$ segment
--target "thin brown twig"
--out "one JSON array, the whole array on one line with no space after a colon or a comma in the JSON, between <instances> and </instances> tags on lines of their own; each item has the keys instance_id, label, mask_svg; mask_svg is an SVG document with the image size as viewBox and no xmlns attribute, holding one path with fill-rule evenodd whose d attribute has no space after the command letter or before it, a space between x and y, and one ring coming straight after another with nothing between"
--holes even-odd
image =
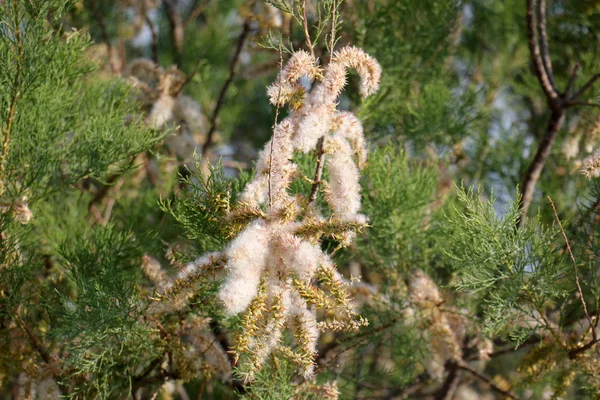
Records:
<instances>
[{"instance_id":1,"label":"thin brown twig","mask_svg":"<svg viewBox=\"0 0 600 400\"><path fill-rule=\"evenodd\" d=\"M272 206L272 193L271 189L272 167L272 163L274 142L276 138L274 134L270 146L269 162L268 179L268 191L269 211ZM276 111L274 121L273 130L275 133L275 129L278 123L279 114L280 110L281 89L282 85L278 85L278 90L276 106ZM280 61L279 59L280 73L279 77L282 77L283 69L283 54L281 44L279 44L279 53Z\"/></svg>"},{"instance_id":2,"label":"thin brown twig","mask_svg":"<svg viewBox=\"0 0 600 400\"><path fill-rule=\"evenodd\" d=\"M50 354L46 348L37 336L33 332L25 323L19 314L18 308L14 315L14 319L17 324L22 331L25 332L32 346L37 352L40 356L44 362L50 369L54 377L58 377L60 374L56 364L56 358Z\"/></svg>"},{"instance_id":3,"label":"thin brown twig","mask_svg":"<svg viewBox=\"0 0 600 400\"><path fill-rule=\"evenodd\" d=\"M571 97L572 101L577 99L586 92L589 88L593 86L593 85L600 77L600 73L597 73L585 84Z\"/></svg>"},{"instance_id":4,"label":"thin brown twig","mask_svg":"<svg viewBox=\"0 0 600 400\"><path fill-rule=\"evenodd\" d=\"M576 64L572 73L569 80L564 92L564 96L569 96L571 90L574 84L578 74L580 68L580 64Z\"/></svg>"},{"instance_id":5,"label":"thin brown twig","mask_svg":"<svg viewBox=\"0 0 600 400\"><path fill-rule=\"evenodd\" d=\"M312 43L310 35L308 26L308 22L306 8L306 0L303 0L302 7L302 16L303 26L307 47L308 47L313 58L314 59L316 60L316 58L314 50L314 46Z\"/></svg>"},{"instance_id":6,"label":"thin brown twig","mask_svg":"<svg viewBox=\"0 0 600 400\"><path fill-rule=\"evenodd\" d=\"M565 110L561 108L552 112L545 133L540 142L535 155L524 175L522 187L522 199L521 214L518 225L520 228L524 223L529 208L533 199L536 184L540 177L546 160L550 153L553 144L564 122L565 116Z\"/></svg>"},{"instance_id":7,"label":"thin brown twig","mask_svg":"<svg viewBox=\"0 0 600 400\"><path fill-rule=\"evenodd\" d=\"M309 204L313 203L316 199L318 194L318 190L321 182L324 165L325 152L324 151L324 136L321 136L318 141L315 150L317 158L315 173L309 199ZM336 21L335 15L337 11L337 1L335 0L332 6L330 42L330 63L333 58L334 47L335 43ZM307 43L311 48L312 54L314 58L314 50L310 41L306 24L305 22L305 33L307 36ZM305 2L303 11L304 19L306 22L306 17Z\"/></svg>"},{"instance_id":8,"label":"thin brown twig","mask_svg":"<svg viewBox=\"0 0 600 400\"><path fill-rule=\"evenodd\" d=\"M198 71L206 53L205 49L198 57L192 69L189 74L187 74L186 78L181 86L175 94L175 96L179 95L183 90L186 85L190 83Z\"/></svg>"},{"instance_id":9,"label":"thin brown twig","mask_svg":"<svg viewBox=\"0 0 600 400\"><path fill-rule=\"evenodd\" d=\"M158 64L158 33L155 26L153 22L148 14L146 14L145 20L149 27L150 28L152 40L151 41L151 45L152 61L156 64Z\"/></svg>"},{"instance_id":10,"label":"thin brown twig","mask_svg":"<svg viewBox=\"0 0 600 400\"><path fill-rule=\"evenodd\" d=\"M557 101L559 99L559 95L553 85L548 73L545 68L539 45L537 20L536 13L536 0L527 0L527 23L529 39L529 47L538 80L548 99L553 102ZM543 24L541 20L539 24ZM545 22L545 16L543 20Z\"/></svg>"},{"instance_id":11,"label":"thin brown twig","mask_svg":"<svg viewBox=\"0 0 600 400\"><path fill-rule=\"evenodd\" d=\"M597 333L591 318L589 314L587 304L585 300L581 286L579 277L577 264L574 256L568 239L561 222L558 216L557 211L555 205L550 196L547 196L552 208L554 215L566 244L569 255L574 267L575 277L576 284L585 315L590 327L592 327L592 335L594 340L598 339L597 338Z\"/></svg>"},{"instance_id":12,"label":"thin brown twig","mask_svg":"<svg viewBox=\"0 0 600 400\"><path fill-rule=\"evenodd\" d=\"M309 200L309 204L315 201L317 197L319 186L321 182L324 165L324 136L319 138L316 147L316 153L317 157L316 168L310 195Z\"/></svg>"},{"instance_id":13,"label":"thin brown twig","mask_svg":"<svg viewBox=\"0 0 600 400\"><path fill-rule=\"evenodd\" d=\"M330 60L334 59L333 58L334 49L335 43L336 23L337 1L338 0L334 0L333 4L332 5L331 26L330 39Z\"/></svg>"},{"instance_id":14,"label":"thin brown twig","mask_svg":"<svg viewBox=\"0 0 600 400\"><path fill-rule=\"evenodd\" d=\"M238 38L234 55L230 63L228 78L222 87L210 120L210 127L207 134L207 138L202 148L202 154L206 154L208 150L213 143L214 139L214 134L216 129L217 119L225 98L225 96L229 88L235 77L237 71L237 67L242 49L250 31L250 22L248 18L244 22L242 30Z\"/></svg>"},{"instance_id":15,"label":"thin brown twig","mask_svg":"<svg viewBox=\"0 0 600 400\"><path fill-rule=\"evenodd\" d=\"M578 347L571 349L568 353L569 359L573 359L577 358L580 354L590 349L591 348L600 341L600 339L596 339L596 340L592 339L586 344L580 347Z\"/></svg>"},{"instance_id":16,"label":"thin brown twig","mask_svg":"<svg viewBox=\"0 0 600 400\"><path fill-rule=\"evenodd\" d=\"M479 379L485 382L495 391L501 394L506 397L517 400L518 398L516 395L509 391L504 389L499 386L490 378L484 374L474 369L466 363L460 362L456 364L458 368L468 372Z\"/></svg>"},{"instance_id":17,"label":"thin brown twig","mask_svg":"<svg viewBox=\"0 0 600 400\"><path fill-rule=\"evenodd\" d=\"M184 39L184 28L182 23L181 16L177 12L175 5L172 0L165 0L164 2L171 32L171 35L173 58L176 65L180 66L182 61L182 57L181 57Z\"/></svg>"},{"instance_id":18,"label":"thin brown twig","mask_svg":"<svg viewBox=\"0 0 600 400\"><path fill-rule=\"evenodd\" d=\"M540 47L542 60L544 68L548 76L549 81L551 85L554 89L556 91L553 74L551 61L549 52L548 39L546 28L547 23L546 20L546 0L540 0L540 14L538 26L540 38Z\"/></svg>"},{"instance_id":19,"label":"thin brown twig","mask_svg":"<svg viewBox=\"0 0 600 400\"><path fill-rule=\"evenodd\" d=\"M600 108L600 104L598 103L587 102L573 101L569 101L566 105L567 107L578 106L586 106Z\"/></svg>"},{"instance_id":20,"label":"thin brown twig","mask_svg":"<svg viewBox=\"0 0 600 400\"><path fill-rule=\"evenodd\" d=\"M198 18L211 3L211 1L210 0L200 6L196 7L185 20L183 24L184 29L193 21Z\"/></svg>"},{"instance_id":21,"label":"thin brown twig","mask_svg":"<svg viewBox=\"0 0 600 400\"><path fill-rule=\"evenodd\" d=\"M442 386L435 394L434 399L437 400L451 400L454 396L455 391L456 393L461 376L460 370L457 365L453 363L449 366L447 362L446 367L448 374Z\"/></svg>"},{"instance_id":22,"label":"thin brown twig","mask_svg":"<svg viewBox=\"0 0 600 400\"><path fill-rule=\"evenodd\" d=\"M102 220L102 225L105 226L107 225L110 219L114 205L116 204L116 199L118 198L118 194L117 194L113 197L109 198ZM120 180L115 186L117 193L124 183L124 181Z\"/></svg>"},{"instance_id":23,"label":"thin brown twig","mask_svg":"<svg viewBox=\"0 0 600 400\"><path fill-rule=\"evenodd\" d=\"M4 179L5 166L8 154L10 143L10 139L16 107L20 92L23 51L20 22L18 14L17 0L13 0L13 9L15 21L15 36L17 48L17 54L15 78L14 78L13 83L11 99L8 116L7 124L5 129L0 158L0 195L4 189L3 181Z\"/></svg>"},{"instance_id":24,"label":"thin brown twig","mask_svg":"<svg viewBox=\"0 0 600 400\"><path fill-rule=\"evenodd\" d=\"M106 196L109 192L113 184L117 182L119 178L121 178L125 172L134 166L135 161L136 157L131 157L126 167L119 171L118 171L107 178L102 186L88 204L88 208L92 211L92 207L97 204L101 203Z\"/></svg>"}]
</instances>

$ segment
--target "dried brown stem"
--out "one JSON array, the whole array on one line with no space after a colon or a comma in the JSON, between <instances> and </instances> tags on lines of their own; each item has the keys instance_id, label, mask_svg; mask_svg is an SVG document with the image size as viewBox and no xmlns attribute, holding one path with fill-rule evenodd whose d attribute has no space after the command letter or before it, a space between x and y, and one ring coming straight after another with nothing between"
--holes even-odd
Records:
<instances>
[{"instance_id":1,"label":"dried brown stem","mask_svg":"<svg viewBox=\"0 0 600 400\"><path fill-rule=\"evenodd\" d=\"M324 165L324 156L325 156L323 148L324 146L324 137L320 137L318 141L316 147L316 151L317 159L316 168L310 195L309 200L309 204L315 201L318 193L319 186L321 182Z\"/></svg>"},{"instance_id":2,"label":"dried brown stem","mask_svg":"<svg viewBox=\"0 0 600 400\"><path fill-rule=\"evenodd\" d=\"M148 14L146 14L146 18L145 19L150 29L151 33L152 40L151 41L151 47L152 59L155 64L158 64L158 33L154 24Z\"/></svg>"},{"instance_id":3,"label":"dried brown stem","mask_svg":"<svg viewBox=\"0 0 600 400\"><path fill-rule=\"evenodd\" d=\"M436 393L434 397L435 400L449 400L453 399L455 393L458 387L461 375L460 370L455 363L451 363L450 365L446 364L446 370L448 370L448 374L442 386Z\"/></svg>"},{"instance_id":4,"label":"dried brown stem","mask_svg":"<svg viewBox=\"0 0 600 400\"><path fill-rule=\"evenodd\" d=\"M192 22L198 18L204 11L211 2L210 0L205 3L195 8L185 20L183 24L184 29Z\"/></svg>"},{"instance_id":5,"label":"dried brown stem","mask_svg":"<svg viewBox=\"0 0 600 400\"><path fill-rule=\"evenodd\" d=\"M474 369L467 364L463 362L459 362L457 365L458 368L466 371L472 374L472 375L485 382L495 391L501 394L506 397L513 399L519 399L513 393L502 388L495 383L489 377L482 373Z\"/></svg>"},{"instance_id":6,"label":"dried brown stem","mask_svg":"<svg viewBox=\"0 0 600 400\"><path fill-rule=\"evenodd\" d=\"M271 209L272 205L271 176L272 178L272 163L273 151L275 136L273 136L270 146L269 162L268 183L268 191L269 209ZM273 131L278 123L279 114L280 110L281 89L281 85L279 85L278 94L277 93L276 111L274 120ZM282 48L280 43L279 48L279 57L280 77L283 72L283 53Z\"/></svg>"},{"instance_id":7,"label":"dried brown stem","mask_svg":"<svg viewBox=\"0 0 600 400\"><path fill-rule=\"evenodd\" d=\"M206 52L204 51L197 59L192 69L179 89L176 93L175 96L179 95L183 90L186 85L190 83L198 71L203 60Z\"/></svg>"},{"instance_id":8,"label":"dried brown stem","mask_svg":"<svg viewBox=\"0 0 600 400\"><path fill-rule=\"evenodd\" d=\"M564 96L569 96L571 90L577 77L580 68L580 64L576 64L571 75L567 85L564 92Z\"/></svg>"},{"instance_id":9,"label":"dried brown stem","mask_svg":"<svg viewBox=\"0 0 600 400\"><path fill-rule=\"evenodd\" d=\"M324 136L318 140L315 150L317 157L316 169L309 199L309 204L313 203L316 199L318 194L318 190L321 182L324 165L324 160L325 156L324 149ZM333 58L334 47L335 43L336 21L335 14L337 10L337 1L335 0L332 6L330 41L330 63ZM303 18L305 33L307 40L307 45L310 47L312 56L315 57L313 45L311 43L306 20L306 13L305 0L303 6Z\"/></svg>"},{"instance_id":10,"label":"dried brown stem","mask_svg":"<svg viewBox=\"0 0 600 400\"><path fill-rule=\"evenodd\" d=\"M44 362L50 369L54 377L58 377L60 374L56 364L56 359L51 355L43 344L33 332L25 323L22 319L17 308L14 317L15 321L21 330L25 332L32 346L37 352L40 356Z\"/></svg>"},{"instance_id":11,"label":"dried brown stem","mask_svg":"<svg viewBox=\"0 0 600 400\"><path fill-rule=\"evenodd\" d=\"M536 75L549 102L554 102L558 101L560 97L553 84L548 72L545 67L543 58L540 49L538 34L537 18L536 13L536 0L527 0L527 23L529 39L529 47L536 74ZM545 21L545 17L540 22L541 25ZM545 26L543 31L545 34ZM547 48L545 52L549 52Z\"/></svg>"},{"instance_id":12,"label":"dried brown stem","mask_svg":"<svg viewBox=\"0 0 600 400\"><path fill-rule=\"evenodd\" d=\"M598 314L596 317L596 322L594 323L591 318L588 309L583 293L580 282L577 265L576 261L572 252L571 247L558 215L554 203L548 195L548 199L552 207L555 218L557 221L566 244L569 255L574 266L575 278L578 293L583 307L584 313L592 333L592 339L583 346L574 348L568 351L568 355L570 359L575 359L580 354L588 350L600 341L597 335L597 330Z\"/></svg>"},{"instance_id":13,"label":"dried brown stem","mask_svg":"<svg viewBox=\"0 0 600 400\"><path fill-rule=\"evenodd\" d=\"M184 29L182 21L180 15L177 13L175 5L173 0L165 0L164 2L171 32L171 36L173 57L175 64L179 66L181 65L182 59L181 57L184 39Z\"/></svg>"},{"instance_id":14,"label":"dried brown stem","mask_svg":"<svg viewBox=\"0 0 600 400\"><path fill-rule=\"evenodd\" d=\"M567 107L578 106L584 106L600 108L600 104L598 103L586 102L574 101L570 101L567 103Z\"/></svg>"},{"instance_id":15,"label":"dried brown stem","mask_svg":"<svg viewBox=\"0 0 600 400\"><path fill-rule=\"evenodd\" d=\"M522 207L521 214L518 225L519 227L523 225L527 215L528 210L532 202L536 184L540 177L546 160L550 153L553 144L559 131L564 123L565 113L565 109L561 109L552 112L546 130L545 134L539 144L537 151L524 176L522 187Z\"/></svg>"},{"instance_id":16,"label":"dried brown stem","mask_svg":"<svg viewBox=\"0 0 600 400\"><path fill-rule=\"evenodd\" d=\"M314 46L311 39L309 30L308 26L308 22L306 8L306 0L303 0L302 7L302 19L305 38L307 46L308 47L313 58L316 59L315 53L314 50Z\"/></svg>"},{"instance_id":17,"label":"dried brown stem","mask_svg":"<svg viewBox=\"0 0 600 400\"><path fill-rule=\"evenodd\" d=\"M579 277L577 264L571 248L570 244L557 213L555 205L551 198L548 195L548 199L551 205L554 215L562 234L566 244L569 255L574 267L575 279L576 284L586 319L588 320L589 325L592 330L592 336L595 341L597 338L597 333L595 327L589 314L587 304L585 300L581 286Z\"/></svg>"},{"instance_id":18,"label":"dried brown stem","mask_svg":"<svg viewBox=\"0 0 600 400\"><path fill-rule=\"evenodd\" d=\"M544 68L548 76L548 79L551 85L554 89L556 91L553 74L551 61L549 52L548 39L546 28L546 0L540 0L540 16L538 26L540 37L541 56Z\"/></svg>"},{"instance_id":19,"label":"dried brown stem","mask_svg":"<svg viewBox=\"0 0 600 400\"><path fill-rule=\"evenodd\" d=\"M592 339L586 344L580 347L575 347L577 348L571 349L568 353L569 359L573 359L577 358L580 354L590 349L591 348L600 341L600 339Z\"/></svg>"},{"instance_id":20,"label":"dried brown stem","mask_svg":"<svg viewBox=\"0 0 600 400\"><path fill-rule=\"evenodd\" d=\"M206 154L208 150L212 145L214 140L214 133L216 129L217 119L225 98L225 96L236 74L240 56L242 49L250 31L250 22L247 18L243 25L242 31L238 38L234 55L230 63L228 78L222 87L210 120L210 127L207 134L207 138L202 148L202 153Z\"/></svg>"},{"instance_id":21,"label":"dried brown stem","mask_svg":"<svg viewBox=\"0 0 600 400\"><path fill-rule=\"evenodd\" d=\"M582 95L591 87L592 87L595 82L600 78L600 73L596 74L574 94L571 98L571 100L576 100Z\"/></svg>"},{"instance_id":22,"label":"dried brown stem","mask_svg":"<svg viewBox=\"0 0 600 400\"><path fill-rule=\"evenodd\" d=\"M335 44L336 22L337 0L334 0L332 7L331 23L330 42L330 60L334 59L333 58L334 48Z\"/></svg>"}]
</instances>

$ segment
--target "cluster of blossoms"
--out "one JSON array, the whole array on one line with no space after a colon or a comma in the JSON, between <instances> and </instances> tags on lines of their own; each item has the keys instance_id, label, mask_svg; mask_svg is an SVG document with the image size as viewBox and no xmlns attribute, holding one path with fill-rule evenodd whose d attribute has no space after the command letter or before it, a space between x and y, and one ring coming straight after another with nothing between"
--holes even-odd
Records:
<instances>
[{"instance_id":1,"label":"cluster of blossoms","mask_svg":"<svg viewBox=\"0 0 600 400\"><path fill-rule=\"evenodd\" d=\"M443 299L437 286L433 280L421 270L414 270L408 279L408 295L410 307L405 310L406 323L416 323L424 332L424 338L427 342L430 350L425 364L428 374L434 379L440 382L444 379L445 366L448 361L458 362L462 361L463 355L462 349L467 335L468 322L459 310L450 307L442 308ZM488 360L493 348L492 342L479 334L474 336L479 354L479 360Z\"/></svg>"},{"instance_id":2,"label":"cluster of blossoms","mask_svg":"<svg viewBox=\"0 0 600 400\"><path fill-rule=\"evenodd\" d=\"M446 313L439 307L442 303L442 298L437 286L430 277L420 270L414 270L408 281L408 293L411 306L409 313L418 313L418 317L407 318L407 322L415 320L424 329L425 337L431 350L425 363L426 368L430 376L438 381L442 381L445 373L445 363L450 360L457 361L462 359L462 344L465 334L465 330L462 321L456 319L457 314Z\"/></svg>"},{"instance_id":3,"label":"cluster of blossoms","mask_svg":"<svg viewBox=\"0 0 600 400\"><path fill-rule=\"evenodd\" d=\"M188 163L192 163L194 150L205 140L205 135L208 129L208 121L200 105L191 97L181 94L187 79L186 75L175 67L163 68L148 59L135 59L129 63L124 73L132 82L134 87L138 89L140 102L146 107L145 123L153 129L158 130L169 128L176 131L176 135L170 135L165 139L165 143L174 155Z\"/></svg>"},{"instance_id":4,"label":"cluster of blossoms","mask_svg":"<svg viewBox=\"0 0 600 400\"><path fill-rule=\"evenodd\" d=\"M589 179L600 177L600 150L596 150L593 154L588 157L583 161L581 170L582 174L586 176Z\"/></svg>"},{"instance_id":5,"label":"cluster of blossoms","mask_svg":"<svg viewBox=\"0 0 600 400\"><path fill-rule=\"evenodd\" d=\"M367 323L356 311L347 289L348 284L337 270L329 255L322 250L320 240L324 235L338 240L342 246L350 244L356 233L366 225L367 218L359 213L361 202L360 198L359 171L366 162L367 150L361 123L352 113L337 111L337 100L346 83L348 69L355 69L361 78L360 93L364 98L378 90L381 69L377 62L357 47L345 47L334 54L325 71L319 67L315 58L303 51L295 52L268 91L272 105L279 107L290 104L290 115L275 126L272 138L258 155L255 178L246 186L235 207L228 215L229 220L246 221L224 252L205 255L184 269L177 278L163 288L158 307L178 307L193 291L194 282L208 270L222 268L227 276L218 296L226 313L231 316L242 313L242 328L235 345L236 358L243 358L240 369L248 382L272 352L277 352L296 364L306 379L314 374L314 357L320 331L355 330ZM322 215L314 201L307 196L290 194L290 185L296 179L306 179L291 160L295 153L308 153L317 148L319 163L325 158L328 172L328 182L321 182L318 173L312 189L322 183L325 199L331 212L328 218ZM283 333L286 328L292 332L293 346L283 345ZM316 82L309 93L299 81L304 76ZM317 321L316 309L324 310L323 320Z\"/></svg>"},{"instance_id":6,"label":"cluster of blossoms","mask_svg":"<svg viewBox=\"0 0 600 400\"><path fill-rule=\"evenodd\" d=\"M162 332L163 339L167 342L168 351L172 356L173 366L184 381L207 375L216 375L225 381L231 378L231 366L224 349L222 349L214 335L210 332L208 319L200 316L191 314L186 316L184 320L172 319L172 323L164 322L159 325L158 320L166 315L177 313L187 304L192 294L189 290L185 294L181 293L176 302L153 302L145 315L148 322L155 323L156 327ZM162 291L171 284L169 277L158 261L151 257L144 256L142 269L158 291Z\"/></svg>"}]
</instances>

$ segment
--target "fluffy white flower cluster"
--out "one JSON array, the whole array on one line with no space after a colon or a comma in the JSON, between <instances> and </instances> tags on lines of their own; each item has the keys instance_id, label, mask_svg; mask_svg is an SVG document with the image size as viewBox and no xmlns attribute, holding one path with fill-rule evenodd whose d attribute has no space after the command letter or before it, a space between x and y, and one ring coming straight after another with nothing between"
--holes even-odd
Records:
<instances>
[{"instance_id":1,"label":"fluffy white flower cluster","mask_svg":"<svg viewBox=\"0 0 600 400\"><path fill-rule=\"evenodd\" d=\"M377 91L381 70L377 62L358 48L346 47L337 52L324 72L318 67L315 59L304 51L295 52L275 82L268 90L271 103L279 107L289 103L291 107L289 116L275 126L273 136L260 153L257 163L255 179L246 186L239 202L250 209L268 205L265 217L254 220L232 241L225 252L227 277L219 295L227 313L233 315L246 311L259 296L260 307L253 305L253 313L259 308L277 313L277 318L269 318L258 337L246 342L243 349L253 355L253 363L259 366L273 350L277 349L282 337L284 324L293 329L296 343L301 349L300 364L306 377L312 375L312 357L315 352L319 331L317 322L315 312L308 305L320 303L293 283L295 279L310 288L312 280L318 279L318 270L328 270L332 286L341 289L345 284L327 254L322 251L318 241L311 242L297 234L308 224L325 220L313 206L306 211L304 220L299 218L302 206L306 206L306 199L291 196L288 190L291 182L298 177L297 167L291 160L295 152L306 153L316 148L319 140L323 140L323 152L326 156L329 180L325 183L325 198L332 212L331 221L341 223L348 222L364 225L368 220L360 213L359 169L365 164L367 151L361 123L352 113L337 111L337 100L346 83L346 74L349 68L357 69L361 80L360 92L365 97ZM304 76L317 80L316 86L308 94L299 81ZM347 299L342 296L337 303L346 309L346 316L353 315ZM355 234L349 230L338 236L348 243ZM349 324L354 330L361 324Z\"/></svg>"},{"instance_id":2,"label":"fluffy white flower cluster","mask_svg":"<svg viewBox=\"0 0 600 400\"><path fill-rule=\"evenodd\" d=\"M589 179L600 177L600 150L596 150L593 154L586 158L583 162L581 170L582 174L585 175Z\"/></svg>"},{"instance_id":3,"label":"fluffy white flower cluster","mask_svg":"<svg viewBox=\"0 0 600 400\"><path fill-rule=\"evenodd\" d=\"M231 368L226 353L209 329L209 319L190 314L185 320L172 323L156 324L156 328L167 333L173 363L183 380L190 380L208 372L217 374L223 379L228 381L231 377ZM206 268L219 262L219 256L213 253L209 253L186 266L178 275L177 279L171 281L166 272L157 260L147 255L143 256L142 270L160 293L165 293L169 291L176 292L171 301L157 302L152 303L146 313L147 322L152 323L157 322L160 316L179 311L188 304L193 291L193 286L187 286L182 283L195 280L195 275L206 272Z\"/></svg>"},{"instance_id":4,"label":"fluffy white flower cluster","mask_svg":"<svg viewBox=\"0 0 600 400\"><path fill-rule=\"evenodd\" d=\"M379 64L371 57L356 47L346 47L336 52L324 74L308 52L299 51L294 54L280 74L276 82L267 90L271 103L276 106L291 105L290 115L275 127L273 137L259 155L255 180L248 185L240 200L251 206L259 206L269 200L270 214L277 213L293 204L295 200L286 191L297 170L296 165L289 161L294 152L306 153L315 149L320 138L324 139L324 152L328 155L327 164L330 176L326 199L338 220L354 220L365 222L364 216L359 215L360 203L359 169L365 164L367 151L361 123L352 113L337 110L337 100L346 83L346 74L349 68L356 69L361 79L360 92L364 98L377 91L381 72ZM320 80L309 94L298 80L304 76ZM357 163L352 158L356 153Z\"/></svg>"},{"instance_id":5,"label":"fluffy white flower cluster","mask_svg":"<svg viewBox=\"0 0 600 400\"><path fill-rule=\"evenodd\" d=\"M347 289L347 283L335 268L333 261L321 248L320 240L325 234L334 237L343 245L348 245L358 230L366 225L367 219L360 212L360 170L366 162L367 148L360 121L351 113L337 110L337 100L346 83L346 74L350 68L357 70L361 79L360 92L365 97L377 91L381 70L377 62L358 48L347 47L336 52L327 68L323 71L312 56L302 50L294 54L268 91L271 103L277 106L290 105L290 115L275 126L272 138L259 153L255 176L240 195L238 206L229 215L229 221L245 221L238 225L239 232L223 252L207 254L183 269L175 280L166 283L161 269L148 262L144 267L146 272L156 283L160 293L151 311L158 314L177 310L186 305L201 275L222 268L227 275L218 295L228 316L243 313L241 330L235 345L236 357L243 357L245 367L240 370L249 381L274 350L296 364L306 378L312 377L318 337L321 330L355 330L367 323L356 311ZM322 183L326 201L331 211L329 219L322 216L315 203L306 196L290 194L290 184L296 179L305 179L292 161L295 152L307 153L314 149L319 152L319 163L325 156L329 180L325 182L313 182L313 190ZM294 347L283 346L283 333L286 328L290 330L294 341ZM303 76L315 80L315 85L309 93L299 81ZM317 323L316 308L324 310L324 320Z\"/></svg>"},{"instance_id":6,"label":"fluffy white flower cluster","mask_svg":"<svg viewBox=\"0 0 600 400\"><path fill-rule=\"evenodd\" d=\"M135 59L129 63L124 73L138 90L138 98L146 109L145 124L155 130L172 129L175 134L171 134L165 138L165 143L171 152L189 165L193 165L193 157L194 151L205 139L205 135L208 129L208 121L200 105L191 97L181 94L187 78L184 73L173 66L165 69L151 61L146 59Z\"/></svg>"}]
</instances>

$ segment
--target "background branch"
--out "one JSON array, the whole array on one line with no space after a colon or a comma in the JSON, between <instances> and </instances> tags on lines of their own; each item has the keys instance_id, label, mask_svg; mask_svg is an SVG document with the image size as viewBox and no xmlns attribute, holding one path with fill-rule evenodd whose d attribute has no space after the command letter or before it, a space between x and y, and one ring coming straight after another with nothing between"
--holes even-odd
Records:
<instances>
[{"instance_id":1,"label":"background branch","mask_svg":"<svg viewBox=\"0 0 600 400\"><path fill-rule=\"evenodd\" d=\"M250 31L250 23L249 19L246 19L243 25L242 30L238 38L235 51L229 67L229 75L222 87L220 92L214 109L210 119L210 127L207 133L207 137L202 149L202 153L206 154L208 150L212 145L214 140L214 135L216 128L218 116L225 99L226 94L235 77L237 71L237 67L242 49Z\"/></svg>"}]
</instances>

